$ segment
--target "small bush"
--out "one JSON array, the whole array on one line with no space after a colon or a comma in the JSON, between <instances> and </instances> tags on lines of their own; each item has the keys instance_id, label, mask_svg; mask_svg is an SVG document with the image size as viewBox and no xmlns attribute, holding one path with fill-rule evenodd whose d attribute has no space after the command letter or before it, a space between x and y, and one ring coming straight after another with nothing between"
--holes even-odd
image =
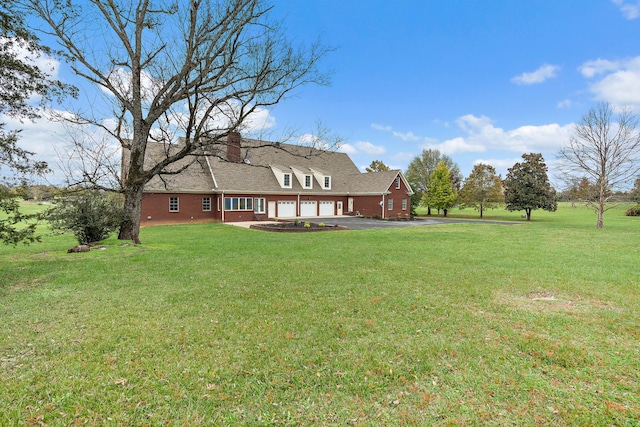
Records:
<instances>
[{"instance_id":1,"label":"small bush","mask_svg":"<svg viewBox=\"0 0 640 427\"><path fill-rule=\"evenodd\" d=\"M640 216L640 204L637 205L632 207L627 210L625 214L627 216Z\"/></svg>"},{"instance_id":2,"label":"small bush","mask_svg":"<svg viewBox=\"0 0 640 427\"><path fill-rule=\"evenodd\" d=\"M305 228L309 228L311 227L311 223L309 222L305 222L304 225Z\"/></svg>"},{"instance_id":3,"label":"small bush","mask_svg":"<svg viewBox=\"0 0 640 427\"><path fill-rule=\"evenodd\" d=\"M45 217L54 231L59 232L71 231L76 238L79 244L84 245L104 240L109 234L117 229L122 222L123 216L122 203L120 195L112 194L96 190L85 190L71 193L65 198L58 202L56 206L46 212Z\"/></svg>"}]
</instances>

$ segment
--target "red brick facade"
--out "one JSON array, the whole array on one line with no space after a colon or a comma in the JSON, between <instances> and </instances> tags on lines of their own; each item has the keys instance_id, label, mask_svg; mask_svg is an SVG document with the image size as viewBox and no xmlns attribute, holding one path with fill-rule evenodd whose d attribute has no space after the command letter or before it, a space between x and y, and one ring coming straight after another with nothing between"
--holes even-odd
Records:
<instances>
[{"instance_id":1,"label":"red brick facade","mask_svg":"<svg viewBox=\"0 0 640 427\"><path fill-rule=\"evenodd\" d=\"M388 188L388 194L383 195L365 196L354 197L354 214L359 214L366 217L395 218L410 216L410 196L407 194L408 190L403 180L400 178L399 182L395 182ZM391 206L389 201L391 199Z\"/></svg>"},{"instance_id":2,"label":"red brick facade","mask_svg":"<svg viewBox=\"0 0 640 427\"><path fill-rule=\"evenodd\" d=\"M142 203L141 225L169 223L181 223L215 221L222 222L260 221L272 217L287 218L285 217L352 215L360 214L367 217L394 218L407 217L410 213L410 198L404 180L399 179L391 184L386 195L344 195L284 194L280 195L232 194L162 193L144 193Z\"/></svg>"}]
</instances>

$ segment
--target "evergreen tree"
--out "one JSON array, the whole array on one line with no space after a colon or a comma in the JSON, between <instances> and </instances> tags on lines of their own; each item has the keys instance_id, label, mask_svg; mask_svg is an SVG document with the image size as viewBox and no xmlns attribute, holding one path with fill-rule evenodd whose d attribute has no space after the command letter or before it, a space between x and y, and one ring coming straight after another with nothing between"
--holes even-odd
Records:
<instances>
[{"instance_id":1,"label":"evergreen tree","mask_svg":"<svg viewBox=\"0 0 640 427\"><path fill-rule=\"evenodd\" d=\"M524 161L516 163L513 167L509 169L506 177L503 183L504 187L505 201L507 210L512 211L524 210L528 221L531 219L531 211L538 209L543 209L553 213L557 208L556 192L550 184L547 175L548 170L541 153L531 153L521 155Z\"/></svg>"}]
</instances>

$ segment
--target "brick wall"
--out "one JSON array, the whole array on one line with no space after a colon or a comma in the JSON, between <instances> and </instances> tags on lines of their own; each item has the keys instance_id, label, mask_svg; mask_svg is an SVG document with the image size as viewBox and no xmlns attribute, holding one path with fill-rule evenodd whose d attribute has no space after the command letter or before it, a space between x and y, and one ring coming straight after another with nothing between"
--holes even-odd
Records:
<instances>
[{"instance_id":1,"label":"brick wall","mask_svg":"<svg viewBox=\"0 0 640 427\"><path fill-rule=\"evenodd\" d=\"M217 204L216 195L208 194L148 193L144 193L142 202L141 225L157 223L182 223L220 220L216 216ZM178 197L178 212L169 212L169 205L170 197ZM211 197L211 211L203 211L203 197Z\"/></svg>"}]
</instances>

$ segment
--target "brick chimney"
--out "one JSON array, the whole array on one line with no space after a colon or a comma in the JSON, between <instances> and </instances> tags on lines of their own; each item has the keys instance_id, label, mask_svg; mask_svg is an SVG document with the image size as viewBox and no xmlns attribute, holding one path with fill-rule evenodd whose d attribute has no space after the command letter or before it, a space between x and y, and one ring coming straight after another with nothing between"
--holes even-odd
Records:
<instances>
[{"instance_id":1,"label":"brick chimney","mask_svg":"<svg viewBox=\"0 0 640 427\"><path fill-rule=\"evenodd\" d=\"M233 131L228 134L227 139L227 161L236 163L240 163L242 161L241 150L241 133Z\"/></svg>"}]
</instances>

